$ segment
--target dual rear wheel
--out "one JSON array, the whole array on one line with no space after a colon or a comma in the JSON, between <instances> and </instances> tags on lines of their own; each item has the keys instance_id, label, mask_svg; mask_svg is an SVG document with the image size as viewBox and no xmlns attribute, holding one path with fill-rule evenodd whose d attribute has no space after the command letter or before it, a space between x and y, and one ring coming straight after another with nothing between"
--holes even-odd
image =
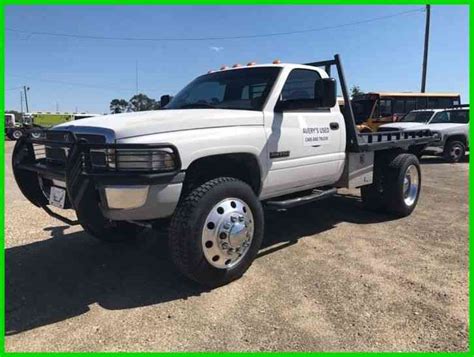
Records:
<instances>
[{"instance_id":1,"label":"dual rear wheel","mask_svg":"<svg viewBox=\"0 0 474 357\"><path fill-rule=\"evenodd\" d=\"M421 172L418 158L412 154L400 154L388 160L380 163L376 166L373 184L361 187L361 196L364 206L369 209L374 211L390 213L401 217L408 216L415 208L420 195L421 185Z\"/></svg>"}]
</instances>

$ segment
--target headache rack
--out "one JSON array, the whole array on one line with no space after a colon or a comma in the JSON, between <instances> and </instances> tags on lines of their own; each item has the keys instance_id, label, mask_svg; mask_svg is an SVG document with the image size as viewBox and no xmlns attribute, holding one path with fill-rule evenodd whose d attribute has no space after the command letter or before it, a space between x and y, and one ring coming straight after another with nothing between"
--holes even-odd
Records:
<instances>
[{"instance_id":1,"label":"headache rack","mask_svg":"<svg viewBox=\"0 0 474 357\"><path fill-rule=\"evenodd\" d=\"M335 66L337 71L345 105L343 114L346 128L346 150L350 152L359 152L381 150L396 148L401 148L408 149L409 147L427 144L435 140L433 133L429 130L407 130L402 132L398 131L393 131L369 133L359 133L356 126L351 100L346 83L340 56L336 54L333 59L329 60L306 63L305 65L317 67L323 67L329 76L331 76L331 67Z\"/></svg>"}]
</instances>

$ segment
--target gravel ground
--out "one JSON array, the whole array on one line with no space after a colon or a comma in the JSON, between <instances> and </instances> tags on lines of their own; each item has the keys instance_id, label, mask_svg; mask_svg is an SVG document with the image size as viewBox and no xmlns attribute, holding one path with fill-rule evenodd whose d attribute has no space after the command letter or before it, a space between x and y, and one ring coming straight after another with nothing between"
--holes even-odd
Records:
<instances>
[{"instance_id":1,"label":"gravel ground","mask_svg":"<svg viewBox=\"0 0 474 357\"><path fill-rule=\"evenodd\" d=\"M165 237L148 232L134 243L106 245L95 240L76 227L68 227L33 206L22 197L13 179L10 164L13 142L6 142L6 157L6 346L6 351L284 351L463 351L468 349L468 163L449 165L436 158L424 158L422 194L418 207L410 217L394 220L388 216L362 211L357 191L350 191L325 201L284 212L267 214L264 249L244 277L238 281L214 290L205 290L178 275L167 256Z\"/></svg>"}]
</instances>

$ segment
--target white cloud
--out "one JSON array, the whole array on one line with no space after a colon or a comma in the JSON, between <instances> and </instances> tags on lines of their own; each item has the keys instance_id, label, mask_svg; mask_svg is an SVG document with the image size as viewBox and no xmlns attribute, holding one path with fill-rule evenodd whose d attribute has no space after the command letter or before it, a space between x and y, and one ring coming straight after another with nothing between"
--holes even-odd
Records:
<instances>
[{"instance_id":1,"label":"white cloud","mask_svg":"<svg viewBox=\"0 0 474 357\"><path fill-rule=\"evenodd\" d=\"M210 46L209 49L213 50L211 51L219 52L223 50L224 48L225 47Z\"/></svg>"}]
</instances>

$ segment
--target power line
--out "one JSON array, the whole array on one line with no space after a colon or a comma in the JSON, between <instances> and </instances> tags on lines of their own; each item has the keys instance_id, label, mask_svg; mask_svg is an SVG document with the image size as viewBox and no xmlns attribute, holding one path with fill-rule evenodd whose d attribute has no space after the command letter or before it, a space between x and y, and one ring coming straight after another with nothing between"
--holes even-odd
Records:
<instances>
[{"instance_id":1,"label":"power line","mask_svg":"<svg viewBox=\"0 0 474 357\"><path fill-rule=\"evenodd\" d=\"M78 86L88 88L97 89L101 89L117 91L132 91L129 89L114 87L108 87L92 85L83 83L79 83L62 81L46 79L35 78L29 77L13 74L7 74L10 76L21 78L33 81L38 81L65 85L74 86ZM24 87L20 87L18 88L22 88Z\"/></svg>"},{"instance_id":2,"label":"power line","mask_svg":"<svg viewBox=\"0 0 474 357\"><path fill-rule=\"evenodd\" d=\"M96 35L86 35L66 33L62 33L38 31L29 31L16 29L8 27L5 28L7 31L26 34L30 36L36 35L45 36L63 37L80 39L101 40L128 41L196 41L219 40L245 39L282 36L306 33L323 31L327 30L334 29L373 22L418 12L424 12L424 8L417 8L417 9L405 11L383 16L342 24L330 26L300 30L281 32L268 33L248 35L239 35L215 37L201 37L179 38L168 37L156 38L123 37L100 36Z\"/></svg>"}]
</instances>

